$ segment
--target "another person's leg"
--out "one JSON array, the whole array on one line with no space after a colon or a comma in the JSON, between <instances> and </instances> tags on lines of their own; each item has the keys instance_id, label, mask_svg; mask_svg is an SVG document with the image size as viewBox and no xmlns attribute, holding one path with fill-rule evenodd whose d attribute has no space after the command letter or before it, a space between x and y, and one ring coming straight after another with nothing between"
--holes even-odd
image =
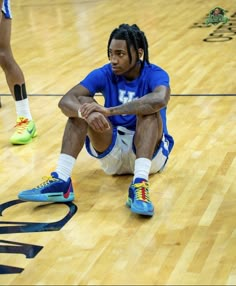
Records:
<instances>
[{"instance_id":1,"label":"another person's leg","mask_svg":"<svg viewBox=\"0 0 236 286\"><path fill-rule=\"evenodd\" d=\"M34 121L32 120L32 116L30 110L29 103L26 90L25 81L23 73L21 69L15 60L12 51L10 42L11 40L11 35L12 19L10 7L9 0L4 0L2 6L2 10L0 24L0 65L3 70L5 74L7 83L9 87L11 93L14 99L15 103L17 117L16 124L16 131L10 139L11 144L26 144L31 142L32 138L37 135Z\"/></svg>"}]
</instances>

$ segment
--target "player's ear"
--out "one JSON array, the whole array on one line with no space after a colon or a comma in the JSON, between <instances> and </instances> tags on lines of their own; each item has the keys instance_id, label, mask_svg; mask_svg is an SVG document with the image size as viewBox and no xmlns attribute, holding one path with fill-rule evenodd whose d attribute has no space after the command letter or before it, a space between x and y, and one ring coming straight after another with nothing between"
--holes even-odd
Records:
<instances>
[{"instance_id":1,"label":"player's ear","mask_svg":"<svg viewBox=\"0 0 236 286\"><path fill-rule=\"evenodd\" d=\"M140 60L143 56L143 52L144 53L143 49L139 48L138 50L139 58Z\"/></svg>"}]
</instances>

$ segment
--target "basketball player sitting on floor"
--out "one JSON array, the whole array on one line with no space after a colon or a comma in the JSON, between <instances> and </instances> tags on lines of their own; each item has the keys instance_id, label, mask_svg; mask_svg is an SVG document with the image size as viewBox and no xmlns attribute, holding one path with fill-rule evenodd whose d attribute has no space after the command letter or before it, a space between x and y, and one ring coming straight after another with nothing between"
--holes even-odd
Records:
<instances>
[{"instance_id":1,"label":"basketball player sitting on floor","mask_svg":"<svg viewBox=\"0 0 236 286\"><path fill-rule=\"evenodd\" d=\"M109 63L92 71L77 85L65 94L59 102L59 106L68 119L64 133L61 152L57 166L45 182L37 187L19 193L19 198L26 201L49 202L65 202L74 200L74 195L71 178L72 170L79 154L85 144L88 153L99 160L105 173L112 175L117 174L133 174L133 179L128 191L128 198L126 204L134 213L149 216L154 215L154 207L150 199L148 178L150 174L160 172L166 164L174 143L172 136L168 134L166 118L166 107L170 98L169 76L163 69L149 62L148 49L148 43L144 32L136 25L122 24L113 30L109 39L107 49ZM101 93L104 97L104 106L98 104L93 97L97 93Z\"/></svg>"}]
</instances>

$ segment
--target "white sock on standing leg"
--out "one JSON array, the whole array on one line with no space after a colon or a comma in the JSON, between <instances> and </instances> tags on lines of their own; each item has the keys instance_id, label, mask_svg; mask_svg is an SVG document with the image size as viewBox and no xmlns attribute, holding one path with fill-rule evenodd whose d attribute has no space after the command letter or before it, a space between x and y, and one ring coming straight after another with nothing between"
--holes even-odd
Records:
<instances>
[{"instance_id":1,"label":"white sock on standing leg","mask_svg":"<svg viewBox=\"0 0 236 286\"><path fill-rule=\"evenodd\" d=\"M28 98L22 100L16 101L15 102L17 117L23 116L29 119L30 120L32 120L31 112L30 111L29 102Z\"/></svg>"}]
</instances>

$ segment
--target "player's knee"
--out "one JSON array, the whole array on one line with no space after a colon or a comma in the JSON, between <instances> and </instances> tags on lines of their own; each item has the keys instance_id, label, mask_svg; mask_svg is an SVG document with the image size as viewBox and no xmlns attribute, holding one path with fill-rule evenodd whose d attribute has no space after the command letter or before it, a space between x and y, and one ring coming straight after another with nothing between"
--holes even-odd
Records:
<instances>
[{"instance_id":1,"label":"player's knee","mask_svg":"<svg viewBox=\"0 0 236 286\"><path fill-rule=\"evenodd\" d=\"M8 65L9 67L11 63L11 58L9 54L7 53L5 49L1 49L0 47L0 66L1 66L3 70L7 69Z\"/></svg>"},{"instance_id":2,"label":"player's knee","mask_svg":"<svg viewBox=\"0 0 236 286\"><path fill-rule=\"evenodd\" d=\"M157 112L152 114L146 115L139 115L137 118L136 130L146 130L145 132L155 133L158 132L161 134L162 134L163 128L162 120L159 112Z\"/></svg>"},{"instance_id":3,"label":"player's knee","mask_svg":"<svg viewBox=\"0 0 236 286\"><path fill-rule=\"evenodd\" d=\"M155 120L159 117L159 113L151 113L153 114L143 115L137 115L137 119L140 121L147 122L147 125L149 122L153 122L153 120Z\"/></svg>"}]
</instances>

